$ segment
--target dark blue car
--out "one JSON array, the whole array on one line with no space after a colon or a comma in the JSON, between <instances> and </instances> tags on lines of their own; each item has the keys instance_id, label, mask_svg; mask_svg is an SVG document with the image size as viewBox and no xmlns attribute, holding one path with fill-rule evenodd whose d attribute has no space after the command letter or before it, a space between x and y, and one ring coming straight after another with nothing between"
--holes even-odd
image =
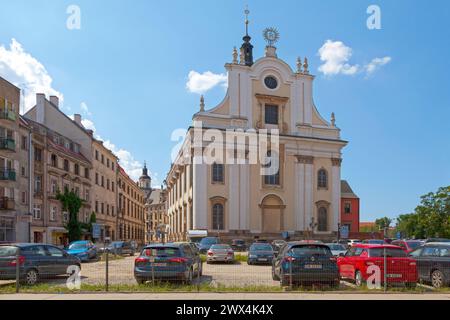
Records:
<instances>
[{"instance_id":1,"label":"dark blue car","mask_svg":"<svg viewBox=\"0 0 450 320\"><path fill-rule=\"evenodd\" d=\"M19 271L20 281L29 285L33 285L39 281L57 275L67 275L74 271L74 267L81 271L81 266L80 259L67 253L55 246L45 244L27 243L15 243L11 244L0 245L0 280L14 280L16 277L17 264L19 264Z\"/></svg>"},{"instance_id":2,"label":"dark blue car","mask_svg":"<svg viewBox=\"0 0 450 320\"><path fill-rule=\"evenodd\" d=\"M139 257L135 259L134 274L136 281L140 284L150 281L156 280L177 281L181 281L187 284L192 284L193 277L202 275L202 262L198 253L194 251L188 243L170 243L166 244L157 244L145 246Z\"/></svg>"},{"instance_id":3,"label":"dark blue car","mask_svg":"<svg viewBox=\"0 0 450 320\"><path fill-rule=\"evenodd\" d=\"M211 246L215 244L219 244L219 239L216 237L204 237L206 238L202 238L198 245L200 252L201 253L205 254L210 248Z\"/></svg>"},{"instance_id":4,"label":"dark blue car","mask_svg":"<svg viewBox=\"0 0 450 320\"><path fill-rule=\"evenodd\" d=\"M266 243L255 243L250 246L248 253L248 257L247 262L249 265L258 264L272 264L272 261L274 257L274 252L273 248L270 244Z\"/></svg>"},{"instance_id":5,"label":"dark blue car","mask_svg":"<svg viewBox=\"0 0 450 320\"><path fill-rule=\"evenodd\" d=\"M340 277L336 259L327 245L322 244L298 241L299 242L289 242L281 248L279 253L272 263L272 276L273 280L279 280L282 287L292 284L328 284L334 287L338 286L340 282Z\"/></svg>"}]
</instances>

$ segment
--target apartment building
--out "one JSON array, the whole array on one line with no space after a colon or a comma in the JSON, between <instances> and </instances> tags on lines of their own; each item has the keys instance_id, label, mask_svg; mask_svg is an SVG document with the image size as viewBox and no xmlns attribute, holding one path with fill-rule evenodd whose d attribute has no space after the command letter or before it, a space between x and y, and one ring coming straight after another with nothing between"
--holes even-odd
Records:
<instances>
[{"instance_id":1,"label":"apartment building","mask_svg":"<svg viewBox=\"0 0 450 320\"><path fill-rule=\"evenodd\" d=\"M104 241L106 237L112 240L117 240L117 234L116 230L117 222L117 190L116 186L118 158L107 148L103 144L103 142L92 137L92 152L91 156L92 160L92 172L91 179L93 195L91 203L96 216L97 223L101 225L101 230L100 241Z\"/></svg>"},{"instance_id":2,"label":"apartment building","mask_svg":"<svg viewBox=\"0 0 450 320\"><path fill-rule=\"evenodd\" d=\"M20 89L15 86L4 79L0 77L0 242L17 241L29 241L29 228L30 220L29 195L27 192L29 185L28 172L29 174L29 130L26 124L21 119L19 115L20 101Z\"/></svg>"},{"instance_id":3,"label":"apartment building","mask_svg":"<svg viewBox=\"0 0 450 320\"><path fill-rule=\"evenodd\" d=\"M132 180L121 166L119 164L117 172L118 207L118 217L117 222L118 238L122 240L135 241L141 245L145 243L145 203L144 192L140 187L138 183Z\"/></svg>"},{"instance_id":4,"label":"apartment building","mask_svg":"<svg viewBox=\"0 0 450 320\"><path fill-rule=\"evenodd\" d=\"M161 240L161 237L158 237L158 231L165 231L166 227L169 223L167 212L166 190L161 187L161 189L153 189L146 204L147 212L148 215L147 220L147 242L157 242Z\"/></svg>"}]
</instances>

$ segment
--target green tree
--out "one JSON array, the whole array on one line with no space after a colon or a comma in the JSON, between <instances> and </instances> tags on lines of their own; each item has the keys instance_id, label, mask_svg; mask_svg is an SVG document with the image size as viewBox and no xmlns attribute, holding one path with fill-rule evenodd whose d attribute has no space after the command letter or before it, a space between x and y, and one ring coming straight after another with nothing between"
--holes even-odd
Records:
<instances>
[{"instance_id":1,"label":"green tree","mask_svg":"<svg viewBox=\"0 0 450 320\"><path fill-rule=\"evenodd\" d=\"M78 214L83 202L74 191L70 191L65 187L64 193L58 192L56 198L61 202L63 210L69 212L69 221L64 227L68 230L68 234L69 242L80 240L82 233L82 224L78 220Z\"/></svg>"},{"instance_id":2,"label":"green tree","mask_svg":"<svg viewBox=\"0 0 450 320\"><path fill-rule=\"evenodd\" d=\"M383 217L375 220L375 224L378 228L380 230L384 230L385 228L389 228L393 220L387 217Z\"/></svg>"},{"instance_id":3,"label":"green tree","mask_svg":"<svg viewBox=\"0 0 450 320\"><path fill-rule=\"evenodd\" d=\"M396 228L406 237L424 238L431 237L437 237L450 238L450 186L439 188L436 193L431 192L421 197L421 202L415 209L414 213L400 215L398 219Z\"/></svg>"}]
</instances>

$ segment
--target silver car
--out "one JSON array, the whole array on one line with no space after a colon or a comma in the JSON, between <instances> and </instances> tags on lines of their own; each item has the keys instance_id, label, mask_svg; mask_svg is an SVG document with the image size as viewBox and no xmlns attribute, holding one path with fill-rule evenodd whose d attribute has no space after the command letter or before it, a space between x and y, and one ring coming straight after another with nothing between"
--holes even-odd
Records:
<instances>
[{"instance_id":1,"label":"silver car","mask_svg":"<svg viewBox=\"0 0 450 320\"><path fill-rule=\"evenodd\" d=\"M339 256L342 254L344 254L348 251L347 250L344 245L337 243L326 243L326 244L330 249L333 255L334 256L338 257Z\"/></svg>"},{"instance_id":2,"label":"silver car","mask_svg":"<svg viewBox=\"0 0 450 320\"><path fill-rule=\"evenodd\" d=\"M234 252L230 245L226 244L213 244L207 252L207 256L206 261L208 264L212 262L221 262L234 263Z\"/></svg>"}]
</instances>

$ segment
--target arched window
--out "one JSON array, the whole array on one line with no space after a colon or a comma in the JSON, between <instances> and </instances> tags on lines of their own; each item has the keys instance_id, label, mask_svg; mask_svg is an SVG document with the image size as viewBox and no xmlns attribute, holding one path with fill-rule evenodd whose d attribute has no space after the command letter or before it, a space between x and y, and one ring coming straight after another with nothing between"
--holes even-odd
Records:
<instances>
[{"instance_id":1,"label":"arched window","mask_svg":"<svg viewBox=\"0 0 450 320\"><path fill-rule=\"evenodd\" d=\"M328 178L327 171L324 169L320 169L318 172L318 188L327 188L328 186Z\"/></svg>"},{"instance_id":2,"label":"arched window","mask_svg":"<svg viewBox=\"0 0 450 320\"><path fill-rule=\"evenodd\" d=\"M275 152L273 152L269 150L267 153L268 163L264 164L263 166L265 169L266 167L269 172L272 171L277 170L276 173L272 174L266 174L264 177L264 184L269 185L280 185L280 180L279 155Z\"/></svg>"},{"instance_id":3,"label":"arched window","mask_svg":"<svg viewBox=\"0 0 450 320\"><path fill-rule=\"evenodd\" d=\"M318 231L327 231L328 227L328 220L327 209L323 207L320 207L318 213Z\"/></svg>"},{"instance_id":4,"label":"arched window","mask_svg":"<svg viewBox=\"0 0 450 320\"><path fill-rule=\"evenodd\" d=\"M215 230L223 230L224 228L224 208L222 204L218 203L217 203L213 205L212 210L212 229Z\"/></svg>"}]
</instances>

